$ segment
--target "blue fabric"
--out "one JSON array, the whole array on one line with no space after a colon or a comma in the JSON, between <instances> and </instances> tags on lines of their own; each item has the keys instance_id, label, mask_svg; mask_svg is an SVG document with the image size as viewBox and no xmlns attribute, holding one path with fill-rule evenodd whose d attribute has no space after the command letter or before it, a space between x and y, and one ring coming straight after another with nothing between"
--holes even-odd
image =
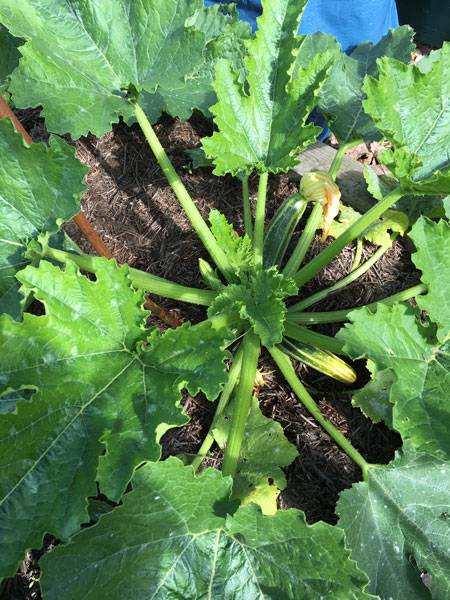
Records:
<instances>
[{"instance_id":1,"label":"blue fabric","mask_svg":"<svg viewBox=\"0 0 450 600\"><path fill-rule=\"evenodd\" d=\"M370 41L376 43L392 28L398 27L399 23L395 0L310 0L305 10L301 23L300 32L307 34L319 31L334 35L340 43L344 51L349 51L363 41Z\"/></svg>"},{"instance_id":2,"label":"blue fabric","mask_svg":"<svg viewBox=\"0 0 450 600\"><path fill-rule=\"evenodd\" d=\"M370 41L376 43L387 33L389 29L397 27L399 23L395 0L309 0L304 12L300 26L300 33L308 34L320 31L334 35L340 43L344 51L349 52L357 45L364 41ZM254 30L256 27L256 17L262 13L261 0L233 0L237 4L240 17L250 23ZM321 142L331 134L330 130L326 128L325 120L316 109L310 117L316 124L325 128L318 138ZM209 5L223 3L227 0L205 0L205 4Z\"/></svg>"},{"instance_id":3,"label":"blue fabric","mask_svg":"<svg viewBox=\"0 0 450 600\"><path fill-rule=\"evenodd\" d=\"M395 0L309 0L302 19L300 27L300 33L313 33L319 31L335 35L344 50L348 51L363 41L378 42L389 29L397 27L399 24ZM251 23L254 29L256 26L256 17L261 14L261 0L236 0L241 18ZM222 3L220 0L205 0L206 5Z\"/></svg>"}]
</instances>

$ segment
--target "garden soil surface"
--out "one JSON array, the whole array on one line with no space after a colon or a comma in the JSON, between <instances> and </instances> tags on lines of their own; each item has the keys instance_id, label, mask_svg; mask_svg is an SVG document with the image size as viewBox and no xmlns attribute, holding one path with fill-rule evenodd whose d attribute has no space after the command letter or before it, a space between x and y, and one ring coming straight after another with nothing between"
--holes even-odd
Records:
<instances>
[{"instance_id":1,"label":"garden soil surface","mask_svg":"<svg viewBox=\"0 0 450 600\"><path fill-rule=\"evenodd\" d=\"M201 286L198 269L198 258L206 255L138 128L119 124L101 139L91 137L83 138L76 143L78 156L90 169L87 179L88 188L82 199L83 211L104 239L117 260L186 285ZM288 439L298 448L299 456L286 470L287 488L279 495L280 508L296 507L303 510L309 523L321 520L334 524L337 520L335 507L339 492L361 479L361 473L354 463L343 453L300 404L267 355L263 355L260 366L262 376L258 394L263 413L281 423ZM240 182L230 177L216 178L209 169L191 170L186 149L198 147L201 137L210 133L210 125L201 116L194 116L188 123L164 118L156 127L157 134L205 219L212 207L223 212L240 233L243 227ZM381 424L375 425L351 404L351 394L369 379L363 361L356 364L359 381L352 388L336 382L304 366L298 366L299 373L323 412L371 463L388 463L400 445L400 437ZM403 240L397 242L367 274L344 291L317 305L316 310L334 310L356 306L383 298L418 282L418 275L410 259L411 247ZM187 426L167 432L162 440L163 458L175 454L191 455L196 453L210 425L214 412L214 405L201 396L194 398L185 395L184 408L191 419ZM40 598L38 558L57 543L48 536L42 549L30 552L14 579L8 581L0 593L1 600L35 600ZM305 295L331 284L349 272L355 249L349 246L332 264L315 278L303 291ZM284 199L297 190L297 184L286 175L271 176L268 205L268 219ZM175 311L182 319L197 322L205 317L205 309L153 297L163 307ZM18 111L18 115L35 140L46 140L47 133L37 110ZM65 229L86 252L93 252L74 224L70 222ZM220 467L222 456L216 448L208 463ZM338 326L323 326L317 330L331 334L337 332ZM323 246L317 237L309 255L318 253ZM250 181L253 203L256 196L256 181ZM365 259L375 250L369 245L364 250ZM149 320L163 329L164 325L154 319Z\"/></svg>"}]
</instances>

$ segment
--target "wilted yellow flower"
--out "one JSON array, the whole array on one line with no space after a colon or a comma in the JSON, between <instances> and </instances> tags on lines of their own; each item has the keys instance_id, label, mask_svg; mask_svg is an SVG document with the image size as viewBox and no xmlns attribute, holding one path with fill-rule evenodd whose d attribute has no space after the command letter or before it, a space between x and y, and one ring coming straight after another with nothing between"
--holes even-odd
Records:
<instances>
[{"instance_id":1,"label":"wilted yellow flower","mask_svg":"<svg viewBox=\"0 0 450 600\"><path fill-rule=\"evenodd\" d=\"M320 171L311 172L303 176L300 185L300 192L306 200L321 203L323 207L323 215L324 217L322 227L322 242L327 239L331 223L335 217L339 214L341 193L337 185L328 173Z\"/></svg>"}]
</instances>

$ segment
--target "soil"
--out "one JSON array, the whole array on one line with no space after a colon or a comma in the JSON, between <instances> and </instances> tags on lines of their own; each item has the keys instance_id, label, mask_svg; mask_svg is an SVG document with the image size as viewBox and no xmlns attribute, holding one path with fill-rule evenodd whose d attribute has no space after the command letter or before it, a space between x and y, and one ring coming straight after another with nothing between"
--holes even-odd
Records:
<instances>
[{"instance_id":1,"label":"soil","mask_svg":"<svg viewBox=\"0 0 450 600\"><path fill-rule=\"evenodd\" d=\"M86 215L102 236L117 260L186 285L201 286L197 264L199 257L207 258L138 128L120 124L100 139L87 136L76 143L78 157L90 167L82 206ZM286 471L288 485L279 498L280 508L296 507L304 510L309 523L321 520L336 524L335 507L339 492L361 479L360 470L331 440L302 407L267 355L263 355L260 366L265 382L259 393L262 410L282 425L289 440L297 446L300 456ZM215 178L209 169L190 170L190 162L184 150L198 146L201 137L210 133L210 125L201 116L195 116L187 123L165 118L155 127L160 139L205 219L212 207L218 208L242 233L241 192L239 182L231 177ZM350 404L352 390L301 365L299 372L324 413L371 463L388 463L401 443L399 436L382 425L375 425ZM399 240L367 274L344 291L317 305L316 310L332 310L360 305L379 299L417 283L418 276L410 259L410 249L405 242ZM195 454L211 422L214 406L201 395L195 398L185 396L184 407L191 419L187 426L167 432L162 441L163 457L175 454ZM55 541L48 537L42 550L31 552L16 578L7 582L0 594L1 599L37 600L40 596L37 581L39 556L52 547ZM304 288L308 294L332 283L348 273L354 254L354 247L348 247L336 260ZM283 199L297 190L297 184L286 175L271 176L268 209L268 219ZM45 140L47 135L37 110L17 113L35 140ZM204 309L154 297L164 307L176 310L186 319L196 322L205 317ZM75 224L66 225L66 230L85 251L93 251L80 235ZM355 365L359 375L357 389L367 381L368 375L362 362ZM220 466L221 452L215 449L208 464ZM316 238L309 255L317 254L324 245ZM252 198L255 202L257 181L253 178L250 182ZM320 331L333 334L338 326L321 326ZM368 256L375 250L369 245L364 248L364 257Z\"/></svg>"}]
</instances>

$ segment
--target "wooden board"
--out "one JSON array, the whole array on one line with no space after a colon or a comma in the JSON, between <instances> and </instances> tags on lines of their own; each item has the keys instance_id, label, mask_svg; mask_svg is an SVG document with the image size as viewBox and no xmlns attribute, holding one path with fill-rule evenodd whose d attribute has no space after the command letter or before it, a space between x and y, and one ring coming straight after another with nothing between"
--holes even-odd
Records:
<instances>
[{"instance_id":1,"label":"wooden board","mask_svg":"<svg viewBox=\"0 0 450 600\"><path fill-rule=\"evenodd\" d=\"M342 202L351 206L360 212L366 212L375 202L372 196L368 193L366 183L363 174L363 164L345 156L337 181L342 194ZM317 142L309 148L303 153L299 155L300 164L289 174L296 179L300 179L302 175L311 171L322 170L327 171L337 151L330 146L321 142Z\"/></svg>"}]
</instances>

